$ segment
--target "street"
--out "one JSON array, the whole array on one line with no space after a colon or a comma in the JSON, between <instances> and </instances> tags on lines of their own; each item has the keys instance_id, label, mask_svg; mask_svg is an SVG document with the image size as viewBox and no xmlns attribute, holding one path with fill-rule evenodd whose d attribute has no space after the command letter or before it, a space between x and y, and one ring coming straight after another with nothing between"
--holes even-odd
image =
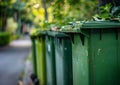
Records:
<instances>
[{"instance_id":1,"label":"street","mask_svg":"<svg viewBox=\"0 0 120 85\"><path fill-rule=\"evenodd\" d=\"M24 69L25 63L25 61L31 50L31 43L28 37L27 38L23 38L18 40L12 41L9 46L4 47L0 48L0 85L18 85L18 81L21 73Z\"/></svg>"}]
</instances>

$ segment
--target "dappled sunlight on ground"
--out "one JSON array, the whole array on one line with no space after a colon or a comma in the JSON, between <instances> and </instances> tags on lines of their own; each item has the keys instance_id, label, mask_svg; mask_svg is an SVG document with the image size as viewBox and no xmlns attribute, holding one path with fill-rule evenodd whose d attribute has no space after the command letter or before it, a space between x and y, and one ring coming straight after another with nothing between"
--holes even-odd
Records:
<instances>
[{"instance_id":1,"label":"dappled sunlight on ground","mask_svg":"<svg viewBox=\"0 0 120 85\"><path fill-rule=\"evenodd\" d=\"M15 40L16 41L12 41L10 44L10 46L17 47L27 47L31 46L31 44L30 40Z\"/></svg>"},{"instance_id":2,"label":"dappled sunlight on ground","mask_svg":"<svg viewBox=\"0 0 120 85\"><path fill-rule=\"evenodd\" d=\"M22 38L17 40L12 41L10 44L10 46L15 47L30 47L31 46L31 42L29 36L22 36Z\"/></svg>"}]
</instances>

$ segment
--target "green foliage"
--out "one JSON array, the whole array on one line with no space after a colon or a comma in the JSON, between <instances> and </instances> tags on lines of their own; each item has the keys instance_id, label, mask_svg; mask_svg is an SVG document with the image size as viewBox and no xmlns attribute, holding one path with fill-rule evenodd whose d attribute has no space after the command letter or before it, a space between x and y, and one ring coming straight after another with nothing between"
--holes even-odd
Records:
<instances>
[{"instance_id":1,"label":"green foliage","mask_svg":"<svg viewBox=\"0 0 120 85\"><path fill-rule=\"evenodd\" d=\"M100 10L100 14L96 14L95 16L92 17L96 20L115 20L120 21L120 6L113 6L110 4L106 4L106 5L101 7Z\"/></svg>"},{"instance_id":2,"label":"green foliage","mask_svg":"<svg viewBox=\"0 0 120 85\"><path fill-rule=\"evenodd\" d=\"M54 0L54 3L60 4L64 4L64 1L66 0Z\"/></svg>"},{"instance_id":3,"label":"green foliage","mask_svg":"<svg viewBox=\"0 0 120 85\"><path fill-rule=\"evenodd\" d=\"M92 15L96 13L95 9L97 8L97 0L40 0L36 1L32 0L20 0L21 2L21 4L17 2L15 4L14 2L13 8L16 10L20 10L21 16L21 18L22 22L29 23L35 22L41 26L42 29L42 26L46 28L51 27L49 26L57 25L58 27L71 21L76 20L82 20L89 19L93 16ZM40 14L42 14L40 10L42 8L44 8L44 4L42 3L43 1L47 2L45 4L47 5L47 9L51 8L52 12L48 12L48 22L44 21L41 16L43 16ZM32 6L36 3L38 3L40 6L40 8L36 9ZM36 19L35 12L37 16L37 17ZM44 10L43 13L44 15ZM50 17L51 16L53 17ZM50 20L52 21L49 21Z\"/></svg>"},{"instance_id":4,"label":"green foliage","mask_svg":"<svg viewBox=\"0 0 120 85\"><path fill-rule=\"evenodd\" d=\"M110 17L110 12L112 5L110 4L106 4L106 5L101 7L100 10L101 13L100 16L107 19L108 18Z\"/></svg>"},{"instance_id":5,"label":"green foliage","mask_svg":"<svg viewBox=\"0 0 120 85\"><path fill-rule=\"evenodd\" d=\"M97 1L95 0L64 0L64 4L63 1L59 0L55 0L53 6L52 4L53 10L53 17L54 15L53 19L53 23L56 23L58 26L58 24L61 25L68 23L69 21L78 20L84 20L88 19L87 20L92 18L92 15L96 13L97 9L96 11L97 5L96 7Z\"/></svg>"},{"instance_id":6,"label":"green foliage","mask_svg":"<svg viewBox=\"0 0 120 85\"><path fill-rule=\"evenodd\" d=\"M67 0L70 5L74 5L81 2L79 1L81 0Z\"/></svg>"},{"instance_id":7,"label":"green foliage","mask_svg":"<svg viewBox=\"0 0 120 85\"><path fill-rule=\"evenodd\" d=\"M15 34L18 26L18 23L15 22L13 18L9 18L7 19L6 32L12 33L10 34Z\"/></svg>"},{"instance_id":8,"label":"green foliage","mask_svg":"<svg viewBox=\"0 0 120 85\"><path fill-rule=\"evenodd\" d=\"M10 33L6 32L0 32L0 46L4 46L9 44L10 42L10 37L11 37Z\"/></svg>"},{"instance_id":9,"label":"green foliage","mask_svg":"<svg viewBox=\"0 0 120 85\"><path fill-rule=\"evenodd\" d=\"M115 6L117 7L113 7L111 12L111 16L115 17L120 18L120 6Z\"/></svg>"},{"instance_id":10,"label":"green foliage","mask_svg":"<svg viewBox=\"0 0 120 85\"><path fill-rule=\"evenodd\" d=\"M43 27L48 28L51 24L52 23L52 25L55 25L60 26L69 22L69 21L78 20L82 20L89 19L93 16L92 15L96 13L95 9L97 8L96 3L97 5L97 0L46 0L46 1L47 8L52 8L52 14L47 14L52 16L51 20L52 22L48 23L44 22L44 25L47 25ZM8 13L9 15L8 11L8 6L11 11L11 14L10 15L13 15L14 11L20 11L21 15L21 18L22 22L29 23L31 23L36 20L35 16L33 15L32 11L34 8L33 9L33 4L38 1L30 0L16 0L16 2L12 3L10 1L12 0L7 0L8 2L4 2L4 5L7 9L5 13ZM41 2L45 0L38 0L39 4L42 9L43 3ZM40 9L39 11L40 7L39 9L34 9L37 10L39 14L39 15L42 13L39 13ZM41 20L41 17L40 16L36 19L40 18ZM39 23L41 22L43 21L39 21Z\"/></svg>"},{"instance_id":11,"label":"green foliage","mask_svg":"<svg viewBox=\"0 0 120 85\"><path fill-rule=\"evenodd\" d=\"M0 16L0 32L2 29L2 18Z\"/></svg>"},{"instance_id":12,"label":"green foliage","mask_svg":"<svg viewBox=\"0 0 120 85\"><path fill-rule=\"evenodd\" d=\"M11 34L10 41L18 39L22 36L18 34L13 34L12 36Z\"/></svg>"},{"instance_id":13,"label":"green foliage","mask_svg":"<svg viewBox=\"0 0 120 85\"><path fill-rule=\"evenodd\" d=\"M15 11L19 11L23 10L24 6L25 8L25 3L21 2L22 1L17 1L17 2L13 4L13 9L17 10Z\"/></svg>"},{"instance_id":14,"label":"green foliage","mask_svg":"<svg viewBox=\"0 0 120 85\"><path fill-rule=\"evenodd\" d=\"M34 17L32 13L27 12L27 10L30 8L26 9L23 9L21 12L21 20L22 22L32 24L35 17Z\"/></svg>"},{"instance_id":15,"label":"green foliage","mask_svg":"<svg viewBox=\"0 0 120 85\"><path fill-rule=\"evenodd\" d=\"M1 0L0 3L0 13L3 13L1 14L0 15L0 17L5 16L3 15L12 16L14 11L13 10L13 5L12 7L13 3L14 0Z\"/></svg>"}]
</instances>

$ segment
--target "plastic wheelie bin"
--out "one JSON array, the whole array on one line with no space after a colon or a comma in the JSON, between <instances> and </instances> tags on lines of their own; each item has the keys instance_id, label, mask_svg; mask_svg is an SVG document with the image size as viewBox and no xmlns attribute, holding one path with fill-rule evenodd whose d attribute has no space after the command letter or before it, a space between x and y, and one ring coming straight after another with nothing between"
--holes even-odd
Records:
<instances>
[{"instance_id":1,"label":"plastic wheelie bin","mask_svg":"<svg viewBox=\"0 0 120 85\"><path fill-rule=\"evenodd\" d=\"M120 40L120 22L100 21L93 21L89 22L85 22L79 26L79 25L80 24L76 23L72 31L60 31L65 34L61 34L62 37L56 37L55 40L55 49L56 63L57 85L70 85L68 84L62 83L64 80L64 83L67 79L69 75L69 79L70 77L69 72L72 64L72 71L71 76L73 76L73 81L73 85L119 85L120 83ZM64 64L68 61L65 61L65 58L67 58L66 60L68 59L70 67L68 65L65 69L63 66L69 64ZM66 40L66 35L70 35L69 36ZM66 68L69 69L69 70L67 73ZM68 55L65 54L69 53L68 54ZM63 78L65 77L66 75L66 78ZM61 75L64 75L64 77L63 76ZM67 53L66 51L67 49ZM72 58L72 62L71 60ZM61 70L62 68L62 72ZM71 82L72 80L71 81L68 82Z\"/></svg>"},{"instance_id":2,"label":"plastic wheelie bin","mask_svg":"<svg viewBox=\"0 0 120 85\"><path fill-rule=\"evenodd\" d=\"M86 31L86 32L89 36L86 42L88 43L88 52L89 76L89 85L119 85L120 83L120 72L119 74L120 68L120 56L119 54L120 50L119 45L120 47L120 22L100 21L102 22L95 21L91 22L88 22L84 23L81 29L84 31L82 32Z\"/></svg>"},{"instance_id":3,"label":"plastic wheelie bin","mask_svg":"<svg viewBox=\"0 0 120 85\"><path fill-rule=\"evenodd\" d=\"M73 76L72 69L72 62L71 64L72 60L72 48L70 40L70 37L69 36L62 33L57 33L59 34L55 35L56 39L55 37L55 50L56 48L55 52L56 64L56 73L57 85L73 85L73 77L72 74Z\"/></svg>"},{"instance_id":4,"label":"plastic wheelie bin","mask_svg":"<svg viewBox=\"0 0 120 85\"><path fill-rule=\"evenodd\" d=\"M56 77L55 64L55 49L54 44L55 46L54 41L55 38L51 36L51 35L48 31L45 37L45 41L46 55L46 74L47 76L46 81L47 85L56 85Z\"/></svg>"},{"instance_id":5,"label":"plastic wheelie bin","mask_svg":"<svg viewBox=\"0 0 120 85\"><path fill-rule=\"evenodd\" d=\"M66 35L62 33L50 31L46 32L48 33L48 36L46 36L46 51L47 49L46 53L47 51L46 55L47 59L46 57L47 61L47 69L48 67L47 71L48 71L47 73L48 81L51 82L51 83L46 84L49 85L53 85L52 82L50 81L53 81L53 77L54 79L54 83L55 81L54 85L68 85L72 85L72 63L71 63L72 61L71 54L70 50L72 49L70 45L71 45L71 42L68 42L69 36ZM65 39L65 41L64 42L60 41L61 44L57 44L56 42L56 38L58 37L60 38L64 37ZM62 44L67 45L65 49L64 48L64 47L60 45L64 45Z\"/></svg>"},{"instance_id":6,"label":"plastic wheelie bin","mask_svg":"<svg viewBox=\"0 0 120 85\"><path fill-rule=\"evenodd\" d=\"M35 46L36 35L32 34L30 36L32 43L32 61L33 69L33 73L36 77L37 75L37 68L36 55L36 44Z\"/></svg>"},{"instance_id":7,"label":"plastic wheelie bin","mask_svg":"<svg viewBox=\"0 0 120 85\"><path fill-rule=\"evenodd\" d=\"M37 72L37 76L39 80L40 85L46 85L46 62L45 57L46 59L45 54L45 32L38 32L37 35L35 42L36 48L36 62Z\"/></svg>"}]
</instances>

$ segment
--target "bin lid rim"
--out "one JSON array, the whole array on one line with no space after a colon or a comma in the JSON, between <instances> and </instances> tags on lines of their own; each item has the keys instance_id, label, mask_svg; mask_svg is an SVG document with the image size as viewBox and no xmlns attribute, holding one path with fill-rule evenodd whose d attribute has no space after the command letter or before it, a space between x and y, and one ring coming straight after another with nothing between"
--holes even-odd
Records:
<instances>
[{"instance_id":1,"label":"bin lid rim","mask_svg":"<svg viewBox=\"0 0 120 85\"><path fill-rule=\"evenodd\" d=\"M108 28L106 29L113 28L120 28L120 22L106 21L91 21L87 22L84 22L82 25L81 29L92 29L97 28L95 29L100 28L98 29L104 28Z\"/></svg>"},{"instance_id":2,"label":"bin lid rim","mask_svg":"<svg viewBox=\"0 0 120 85\"><path fill-rule=\"evenodd\" d=\"M62 37L60 38L64 37L62 38L66 37L70 37L68 35L62 32L58 31L47 31L47 35L49 36L56 37Z\"/></svg>"}]
</instances>

